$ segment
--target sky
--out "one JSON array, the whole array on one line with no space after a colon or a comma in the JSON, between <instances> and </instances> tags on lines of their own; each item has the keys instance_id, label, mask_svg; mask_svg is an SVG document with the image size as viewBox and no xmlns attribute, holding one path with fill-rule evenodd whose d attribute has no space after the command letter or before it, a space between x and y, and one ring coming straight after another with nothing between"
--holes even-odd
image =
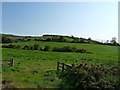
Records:
<instances>
[{"instance_id":1,"label":"sky","mask_svg":"<svg viewBox=\"0 0 120 90\"><path fill-rule=\"evenodd\" d=\"M36 36L40 36L44 34L51 34L66 35L70 36L72 35L78 37L88 38L90 37L94 40L111 40L112 37L118 37L118 3L116 2L2 2L2 31L1 33L11 34L20 35Z\"/></svg>"}]
</instances>

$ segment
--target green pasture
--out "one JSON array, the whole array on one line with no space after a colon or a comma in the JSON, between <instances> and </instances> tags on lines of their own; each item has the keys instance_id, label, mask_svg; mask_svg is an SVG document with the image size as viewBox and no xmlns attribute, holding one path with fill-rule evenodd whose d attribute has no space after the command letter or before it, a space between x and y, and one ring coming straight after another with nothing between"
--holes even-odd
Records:
<instances>
[{"instance_id":1,"label":"green pasture","mask_svg":"<svg viewBox=\"0 0 120 90\"><path fill-rule=\"evenodd\" d=\"M82 48L86 49L88 51L94 53L92 54L79 53L67 52L55 52L47 51L29 50L15 49L7 48L3 48L2 51L2 58L5 59L9 59L14 58L14 67L3 67L3 80L10 81L12 82L13 86L17 87L18 88L59 88L59 82L61 81L56 75L56 66L57 61L63 62L67 64L80 64L81 61L92 63L101 64L103 64L109 67L110 66L116 66L118 63L118 47L116 46L99 45L95 44L89 44L73 43L55 42L50 42L34 41L31 41L27 42L13 43L11 44L16 44L21 46L22 47L25 45L30 45L39 44L41 48L42 47L47 46L47 45L51 47L57 47L70 46L74 46L81 49Z\"/></svg>"}]
</instances>

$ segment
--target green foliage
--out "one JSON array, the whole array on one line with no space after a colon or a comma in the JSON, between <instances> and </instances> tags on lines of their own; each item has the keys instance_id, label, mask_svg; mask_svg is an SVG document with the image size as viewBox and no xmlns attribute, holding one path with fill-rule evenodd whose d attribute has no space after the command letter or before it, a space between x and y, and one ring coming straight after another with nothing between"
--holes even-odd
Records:
<instances>
[{"instance_id":1,"label":"green foliage","mask_svg":"<svg viewBox=\"0 0 120 90\"><path fill-rule=\"evenodd\" d=\"M15 66L11 67L6 67L2 68L2 71L5 72L12 72L10 71L14 72L18 72L23 68L16 67L18 66Z\"/></svg>"},{"instance_id":2,"label":"green foliage","mask_svg":"<svg viewBox=\"0 0 120 90\"><path fill-rule=\"evenodd\" d=\"M76 50L76 48L71 46L65 46L61 48L57 47L55 47L54 46L53 51L60 52L75 52Z\"/></svg>"},{"instance_id":3,"label":"green foliage","mask_svg":"<svg viewBox=\"0 0 120 90\"><path fill-rule=\"evenodd\" d=\"M85 40L81 38L80 39L80 43L85 43Z\"/></svg>"},{"instance_id":4,"label":"green foliage","mask_svg":"<svg viewBox=\"0 0 120 90\"><path fill-rule=\"evenodd\" d=\"M16 45L11 44L7 45L2 45L2 48L9 48L20 49L21 48L20 45Z\"/></svg>"},{"instance_id":5,"label":"green foliage","mask_svg":"<svg viewBox=\"0 0 120 90\"><path fill-rule=\"evenodd\" d=\"M86 53L86 49L78 49L74 52L81 53Z\"/></svg>"},{"instance_id":6,"label":"green foliage","mask_svg":"<svg viewBox=\"0 0 120 90\"><path fill-rule=\"evenodd\" d=\"M74 37L73 42L78 43L80 42L80 39L79 38L75 38Z\"/></svg>"},{"instance_id":7,"label":"green foliage","mask_svg":"<svg viewBox=\"0 0 120 90\"><path fill-rule=\"evenodd\" d=\"M59 47L53 47L53 51L58 52L73 52L82 53L86 53L86 50L84 49L77 49L76 47L70 46L66 46L62 47L61 48Z\"/></svg>"},{"instance_id":8,"label":"green foliage","mask_svg":"<svg viewBox=\"0 0 120 90\"><path fill-rule=\"evenodd\" d=\"M85 49L77 49L76 47L72 46L66 46L62 47L61 48L59 47L53 47L53 50L51 51L56 52L70 52L83 53L87 53ZM45 49L43 49L38 45L40 44L34 44L33 46L27 45L26 45L21 49L30 50L37 50L46 51L50 51L50 46L48 46L48 45L43 48ZM20 49L21 48L20 45L14 45L11 44L7 45L2 45L2 48L9 48Z\"/></svg>"},{"instance_id":9,"label":"green foliage","mask_svg":"<svg viewBox=\"0 0 120 90\"><path fill-rule=\"evenodd\" d=\"M52 41L52 38L47 38L46 40L48 41Z\"/></svg>"},{"instance_id":10,"label":"green foliage","mask_svg":"<svg viewBox=\"0 0 120 90\"><path fill-rule=\"evenodd\" d=\"M117 43L115 40L111 40L111 42L110 40L111 44L115 45L116 47Z\"/></svg>"},{"instance_id":11,"label":"green foliage","mask_svg":"<svg viewBox=\"0 0 120 90\"><path fill-rule=\"evenodd\" d=\"M73 88L78 89L85 88L83 89L92 88L98 88L102 89L107 88L118 88L119 86L117 85L118 81L117 80L115 81L108 80L107 78L111 76L112 77L117 77L118 75L118 70L120 70L120 67L114 67L108 68L102 65L98 65L94 64L91 65L87 63L82 63L78 66L74 66L73 68L66 71L62 73L59 73L59 78L63 79L62 80L60 86L62 88ZM113 71L116 70L116 72Z\"/></svg>"},{"instance_id":12,"label":"green foliage","mask_svg":"<svg viewBox=\"0 0 120 90\"><path fill-rule=\"evenodd\" d=\"M44 50L42 51L49 51L50 50L50 46L45 46Z\"/></svg>"},{"instance_id":13,"label":"green foliage","mask_svg":"<svg viewBox=\"0 0 120 90\"><path fill-rule=\"evenodd\" d=\"M28 41L30 42L26 42L12 43L12 45L20 45L21 49L22 48L26 45L33 47L35 43L36 44L40 44L39 45L43 50L44 48L44 47L48 45L52 49L53 47L57 47L61 48L65 46L73 46L78 49L84 48L88 51L93 52L93 54L86 54L76 53L66 52L68 53L63 52L59 53L60 52L46 52L38 50L32 50L18 49L6 48L2 48L2 58L5 59L14 58L14 65L20 69L19 71L16 69L12 71L11 70L9 66L8 68L5 72L5 69L2 74L3 74L3 80L9 81L8 80L12 81L12 84L19 88L60 88L60 86L58 86L62 79L59 79L53 71L52 71L49 70L56 70L56 61L59 61L68 64L72 64L79 65L81 61L87 62L94 65L94 63L96 63L105 64L107 68L113 66L117 66L118 64L118 47L116 46L101 45L93 44L75 43L54 42L35 41ZM116 88L118 86L115 82L116 78L117 79L119 78L112 77L112 79L109 77L107 81L111 80L114 84ZM67 87L68 84L63 84ZM8 44L2 44L5 45L10 45ZM47 71L50 71L49 74ZM3 69L5 68L7 67L3 67ZM72 80L68 81L71 82ZM111 87L110 84L109 87ZM103 83L105 82L100 82Z\"/></svg>"},{"instance_id":14,"label":"green foliage","mask_svg":"<svg viewBox=\"0 0 120 90\"><path fill-rule=\"evenodd\" d=\"M39 50L39 44L34 44L33 48L35 49L33 50Z\"/></svg>"},{"instance_id":15,"label":"green foliage","mask_svg":"<svg viewBox=\"0 0 120 90\"><path fill-rule=\"evenodd\" d=\"M14 40L7 37L2 37L2 43L10 43L14 42Z\"/></svg>"},{"instance_id":16,"label":"green foliage","mask_svg":"<svg viewBox=\"0 0 120 90\"><path fill-rule=\"evenodd\" d=\"M21 49L29 50L33 50L33 47L28 45L26 45Z\"/></svg>"}]
</instances>

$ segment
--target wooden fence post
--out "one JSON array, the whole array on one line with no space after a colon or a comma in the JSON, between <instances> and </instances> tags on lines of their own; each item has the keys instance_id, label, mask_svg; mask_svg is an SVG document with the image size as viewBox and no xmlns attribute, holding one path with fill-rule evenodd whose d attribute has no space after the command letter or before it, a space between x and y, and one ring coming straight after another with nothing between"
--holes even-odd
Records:
<instances>
[{"instance_id":1,"label":"wooden fence post","mask_svg":"<svg viewBox=\"0 0 120 90\"><path fill-rule=\"evenodd\" d=\"M59 70L59 62L57 62L57 70Z\"/></svg>"},{"instance_id":2,"label":"wooden fence post","mask_svg":"<svg viewBox=\"0 0 120 90\"><path fill-rule=\"evenodd\" d=\"M64 63L62 63L62 73L64 70Z\"/></svg>"},{"instance_id":3,"label":"wooden fence post","mask_svg":"<svg viewBox=\"0 0 120 90\"><path fill-rule=\"evenodd\" d=\"M11 62L11 66L14 66L14 59L12 57Z\"/></svg>"}]
</instances>

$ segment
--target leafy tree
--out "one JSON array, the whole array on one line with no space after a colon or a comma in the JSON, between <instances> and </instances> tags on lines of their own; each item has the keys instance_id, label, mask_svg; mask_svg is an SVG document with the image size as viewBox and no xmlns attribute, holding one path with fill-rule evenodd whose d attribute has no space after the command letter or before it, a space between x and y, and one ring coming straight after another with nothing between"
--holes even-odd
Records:
<instances>
[{"instance_id":1,"label":"leafy tree","mask_svg":"<svg viewBox=\"0 0 120 90\"><path fill-rule=\"evenodd\" d=\"M105 43L108 44L109 43L109 39L108 41L107 39Z\"/></svg>"},{"instance_id":2,"label":"leafy tree","mask_svg":"<svg viewBox=\"0 0 120 90\"><path fill-rule=\"evenodd\" d=\"M73 34L72 36L71 34L71 38L74 38Z\"/></svg>"},{"instance_id":3,"label":"leafy tree","mask_svg":"<svg viewBox=\"0 0 120 90\"><path fill-rule=\"evenodd\" d=\"M111 44L116 45L117 45L116 38L117 37L113 37L111 41L110 40Z\"/></svg>"},{"instance_id":4,"label":"leafy tree","mask_svg":"<svg viewBox=\"0 0 120 90\"><path fill-rule=\"evenodd\" d=\"M92 40L89 36L88 40Z\"/></svg>"}]
</instances>

